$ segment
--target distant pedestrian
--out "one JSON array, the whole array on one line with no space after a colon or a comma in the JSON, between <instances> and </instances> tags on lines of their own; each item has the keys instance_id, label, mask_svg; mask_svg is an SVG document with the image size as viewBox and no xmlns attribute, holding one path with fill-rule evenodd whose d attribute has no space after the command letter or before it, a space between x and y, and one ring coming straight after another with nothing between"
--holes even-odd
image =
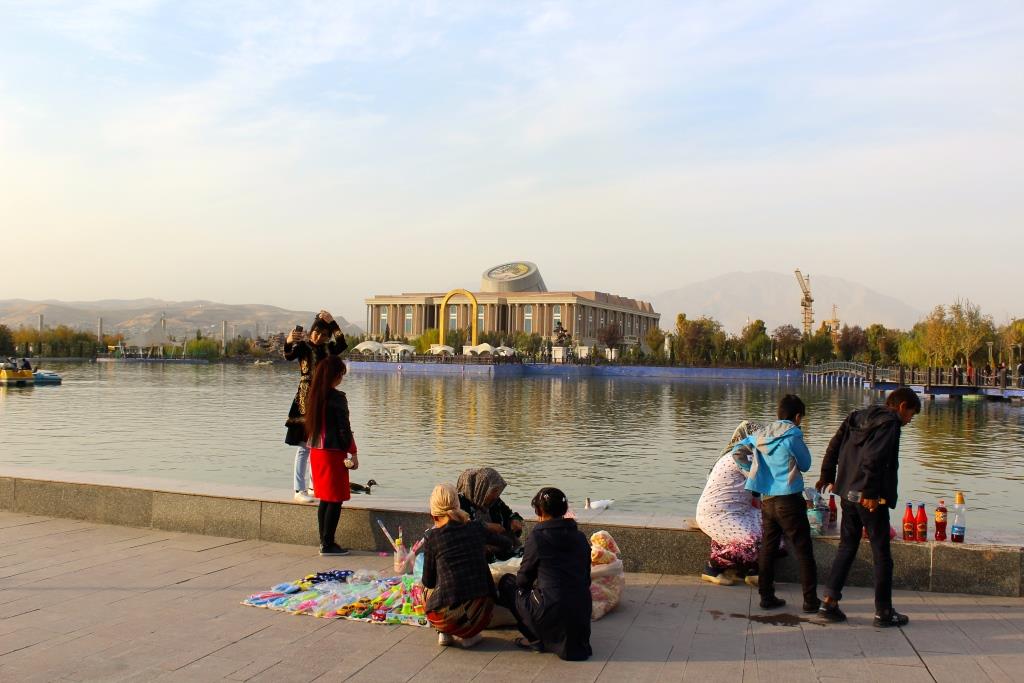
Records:
<instances>
[{"instance_id":1,"label":"distant pedestrian","mask_svg":"<svg viewBox=\"0 0 1024 683\"><path fill-rule=\"evenodd\" d=\"M892 582L893 564L890 546L890 509L896 509L898 494L898 454L901 431L921 409L920 399L912 389L903 387L891 392L884 406L876 405L854 411L845 419L828 445L816 488L823 492L830 488L841 499L842 517L839 546L824 593L824 599L819 614L827 620L835 622L846 620L846 616L839 607L843 589L860 544L862 530L866 530L871 546L874 564L875 606L874 626L879 627L904 626L910 619L894 609L892 603Z\"/></svg>"},{"instance_id":2,"label":"distant pedestrian","mask_svg":"<svg viewBox=\"0 0 1024 683\"><path fill-rule=\"evenodd\" d=\"M821 605L817 595L817 572L805 499L802 473L810 468L811 456L799 427L806 413L806 408L799 396L788 394L780 399L777 409L778 420L737 443L732 452L738 456L749 455L749 459L739 456L736 461L750 474L745 489L761 495L762 536L759 553L759 581L760 605L762 609L773 609L785 605L785 601L776 596L774 583L775 561L781 538L784 534L799 563L804 613L816 613Z\"/></svg>"},{"instance_id":3,"label":"distant pedestrian","mask_svg":"<svg viewBox=\"0 0 1024 683\"><path fill-rule=\"evenodd\" d=\"M1018 386L1024 388L1024 359L1016 365L1016 370L1017 382Z\"/></svg>"},{"instance_id":4,"label":"distant pedestrian","mask_svg":"<svg viewBox=\"0 0 1024 683\"><path fill-rule=\"evenodd\" d=\"M284 348L285 360L298 360L300 375L299 384L285 424L287 429L285 443L297 447L294 463L294 499L299 502L314 503L314 498L307 493L307 477L309 450L306 440L304 419L306 412L307 396L314 368L317 362L330 355L339 355L347 349L347 343L339 325L327 311L321 310L315 318L310 330L308 342L300 326L289 333Z\"/></svg>"},{"instance_id":5,"label":"distant pedestrian","mask_svg":"<svg viewBox=\"0 0 1024 683\"><path fill-rule=\"evenodd\" d=\"M305 418L306 438L310 448L310 464L314 495L319 499L318 516L318 529L320 541L320 556L347 556L348 550L337 544L335 537L343 502L351 499L349 469L358 469L359 461L350 421L346 394L337 389L346 373L345 363L337 356L332 354L316 365L308 393L307 412Z\"/></svg>"}]
</instances>

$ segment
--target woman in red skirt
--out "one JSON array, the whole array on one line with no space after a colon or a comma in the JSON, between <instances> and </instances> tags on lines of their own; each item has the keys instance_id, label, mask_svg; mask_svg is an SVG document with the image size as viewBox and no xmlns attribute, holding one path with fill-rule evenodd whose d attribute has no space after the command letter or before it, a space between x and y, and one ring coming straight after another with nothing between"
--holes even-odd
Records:
<instances>
[{"instance_id":1,"label":"woman in red skirt","mask_svg":"<svg viewBox=\"0 0 1024 683\"><path fill-rule=\"evenodd\" d=\"M357 450L350 424L347 397L337 388L346 372L345 364L338 356L329 355L316 364L308 394L305 421L306 434L310 447L310 468L315 496L320 500L318 511L318 526L320 542L320 556L347 556L348 550L335 543L335 534L339 521L343 502L351 498L348 469L358 469Z\"/></svg>"}]
</instances>

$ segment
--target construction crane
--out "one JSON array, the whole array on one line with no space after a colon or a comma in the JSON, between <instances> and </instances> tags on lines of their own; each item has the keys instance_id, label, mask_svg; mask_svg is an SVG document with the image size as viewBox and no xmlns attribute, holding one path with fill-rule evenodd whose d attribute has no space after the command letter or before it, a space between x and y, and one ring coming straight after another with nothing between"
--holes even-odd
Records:
<instances>
[{"instance_id":1,"label":"construction crane","mask_svg":"<svg viewBox=\"0 0 1024 683\"><path fill-rule=\"evenodd\" d=\"M801 300L801 304L803 317L803 333L806 338L811 335L814 321L813 316L813 300L810 288L810 277L802 275L801 271L797 268L795 275L801 289L803 295Z\"/></svg>"}]
</instances>

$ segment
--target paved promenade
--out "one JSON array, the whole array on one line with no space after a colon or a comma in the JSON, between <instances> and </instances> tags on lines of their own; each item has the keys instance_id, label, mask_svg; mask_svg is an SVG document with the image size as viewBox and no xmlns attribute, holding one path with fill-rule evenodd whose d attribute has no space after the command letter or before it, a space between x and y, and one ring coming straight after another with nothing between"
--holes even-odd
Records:
<instances>
[{"instance_id":1,"label":"paved promenade","mask_svg":"<svg viewBox=\"0 0 1024 683\"><path fill-rule=\"evenodd\" d=\"M913 619L907 628L883 631L872 628L870 591L852 588L843 604L851 618L849 624L824 626L790 608L770 613L761 612L750 587L710 587L691 577L631 574L621 608L593 625L593 660L576 664L519 650L512 645L513 630L487 631L485 641L472 651L439 648L432 630L295 616L239 605L241 599L272 584L326 568L386 568L391 559L369 554L324 559L308 547L192 535L0 512L0 681L182 680L279 681L558 681L831 681L1024 681L1024 599L898 592L897 605ZM792 605L800 603L796 585L782 585L780 593Z\"/></svg>"}]
</instances>

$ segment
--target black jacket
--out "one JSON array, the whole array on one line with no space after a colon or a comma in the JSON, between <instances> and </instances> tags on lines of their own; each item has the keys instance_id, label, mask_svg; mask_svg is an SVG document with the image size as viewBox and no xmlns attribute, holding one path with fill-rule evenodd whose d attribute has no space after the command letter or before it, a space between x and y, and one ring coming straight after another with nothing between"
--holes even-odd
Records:
<instances>
[{"instance_id":1,"label":"black jacket","mask_svg":"<svg viewBox=\"0 0 1024 683\"><path fill-rule=\"evenodd\" d=\"M325 412L323 441L315 437L310 439L309 447L347 451L351 445L353 437L349 416L349 410L345 393L337 389L333 389L329 396Z\"/></svg>"},{"instance_id":2,"label":"black jacket","mask_svg":"<svg viewBox=\"0 0 1024 683\"><path fill-rule=\"evenodd\" d=\"M505 535L509 540L511 544L507 551L503 549L488 553L488 563L497 560L507 560L513 556L515 548L520 544L519 537L521 533L512 532L511 524L513 520L523 521L522 516L510 509L499 497L488 509L478 508L467 498L459 493L460 508L469 514L470 518L481 522L499 524L505 531Z\"/></svg>"},{"instance_id":3,"label":"black jacket","mask_svg":"<svg viewBox=\"0 0 1024 683\"><path fill-rule=\"evenodd\" d=\"M329 355L339 355L347 349L347 342L338 324L335 320L330 327L332 338L326 343L314 345L307 341L302 341L295 343L286 343L284 349L284 358L289 361L297 360L299 364L300 381L285 424L287 429L285 443L295 446L306 442L304 420L307 395L316 363Z\"/></svg>"},{"instance_id":4,"label":"black jacket","mask_svg":"<svg viewBox=\"0 0 1024 683\"><path fill-rule=\"evenodd\" d=\"M902 425L897 414L885 406L876 405L854 411L845 419L827 447L821 470L820 480L821 484L833 484L833 491L843 499L855 501L858 493L864 498L883 499L888 507L895 508L897 504L898 488L898 451Z\"/></svg>"},{"instance_id":5,"label":"black jacket","mask_svg":"<svg viewBox=\"0 0 1024 683\"><path fill-rule=\"evenodd\" d=\"M586 536L578 530L575 519L553 519L536 524L526 541L522 563L517 575L517 612L533 633L542 641L544 648L567 660L585 660L593 653L590 644L592 601L590 590L590 547Z\"/></svg>"},{"instance_id":6,"label":"black jacket","mask_svg":"<svg viewBox=\"0 0 1024 683\"><path fill-rule=\"evenodd\" d=\"M485 544L507 547L509 543L506 537L488 532L480 522L470 521L464 524L450 522L439 528L434 528L427 531L423 548L423 565L422 584L429 589L426 608L431 611L455 606L465 601L495 595L495 586L484 553Z\"/></svg>"}]
</instances>

